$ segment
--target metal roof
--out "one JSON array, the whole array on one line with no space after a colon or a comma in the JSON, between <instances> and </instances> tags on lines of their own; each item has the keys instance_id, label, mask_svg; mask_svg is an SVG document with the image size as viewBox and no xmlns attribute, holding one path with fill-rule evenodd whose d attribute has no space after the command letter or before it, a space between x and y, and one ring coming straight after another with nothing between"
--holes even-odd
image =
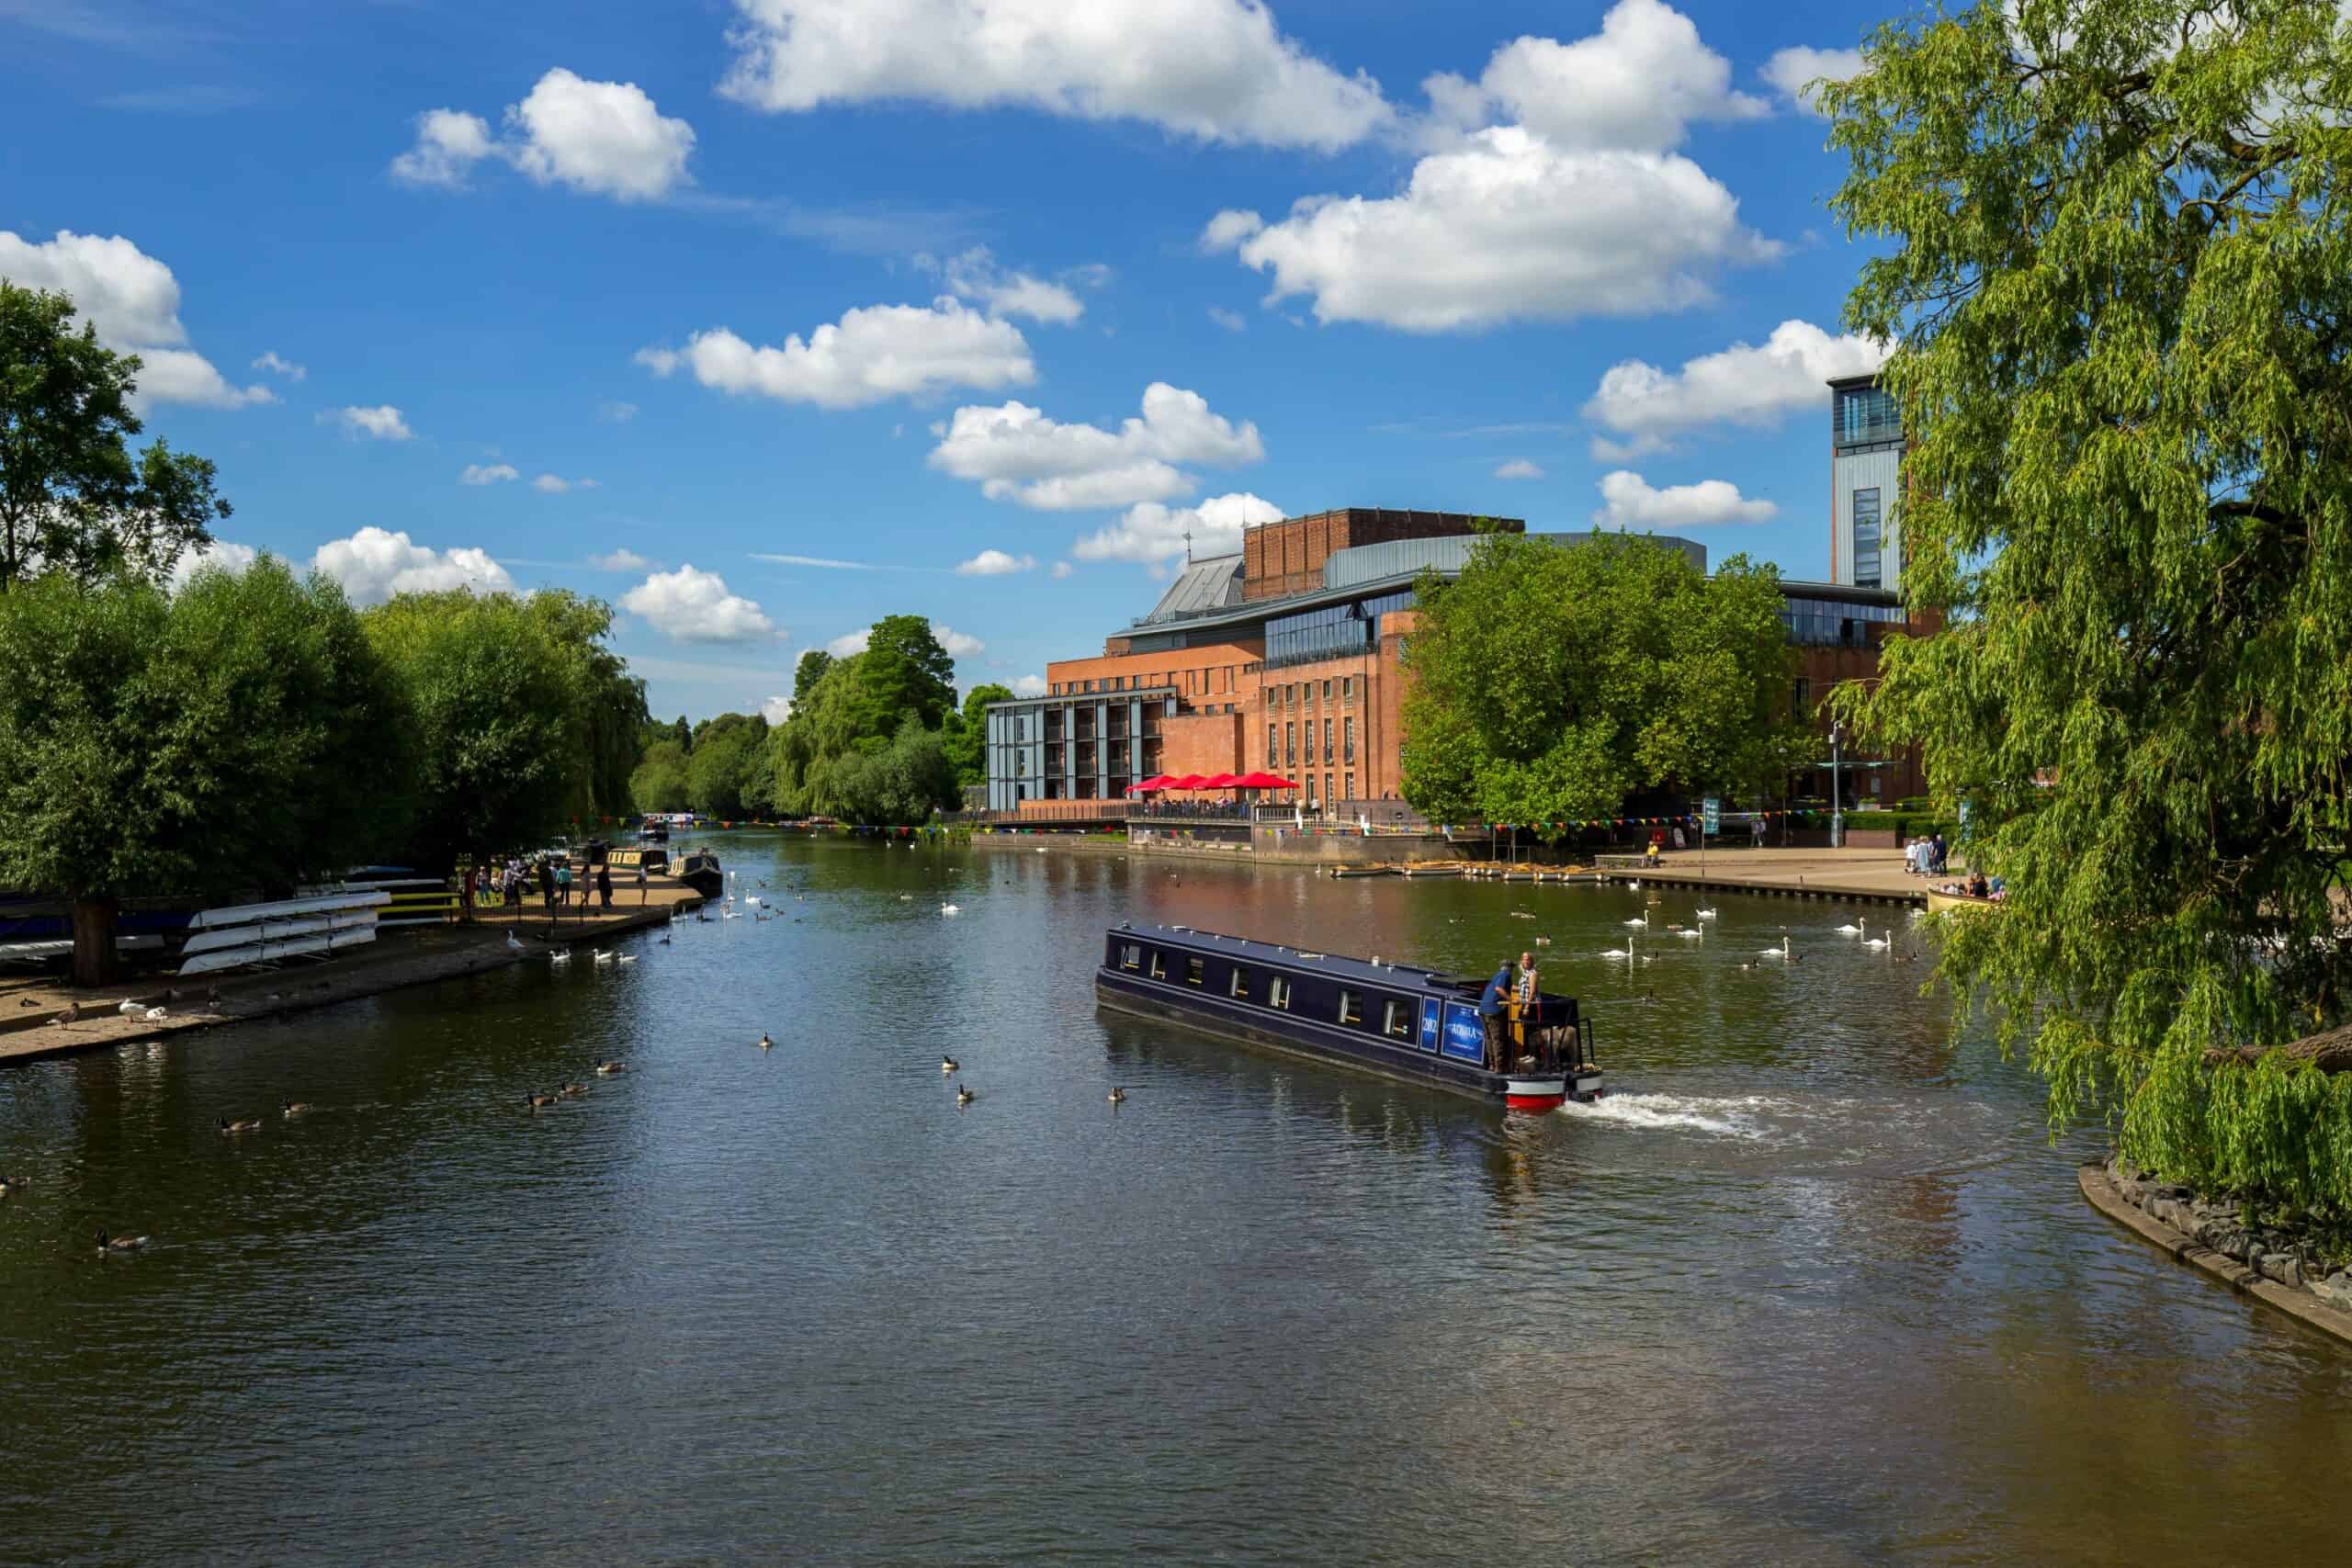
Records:
<instances>
[{"instance_id":1,"label":"metal roof","mask_svg":"<svg viewBox=\"0 0 2352 1568\"><path fill-rule=\"evenodd\" d=\"M1464 570L1480 536L1462 535L1430 538L1385 541L1333 551L1323 566L1323 585L1328 590L1415 574L1430 568L1444 575L1457 576ZM1708 569L1705 546L1675 536L1649 536L1656 543L1679 551L1702 576ZM1582 532L1544 532L1528 536L1566 547L1584 543L1600 535L1600 530Z\"/></svg>"},{"instance_id":2,"label":"metal roof","mask_svg":"<svg viewBox=\"0 0 2352 1568\"><path fill-rule=\"evenodd\" d=\"M1373 964L1369 961L1165 924L1123 920L1112 930L1196 951L1235 954L1263 964L1298 968L1393 988L1426 988L1455 994L1462 986L1483 987L1484 978L1435 971L1407 964Z\"/></svg>"},{"instance_id":3,"label":"metal roof","mask_svg":"<svg viewBox=\"0 0 2352 1568\"><path fill-rule=\"evenodd\" d=\"M1165 592L1154 609L1136 625L1146 626L1198 615L1240 603L1243 557L1238 553L1191 561Z\"/></svg>"}]
</instances>

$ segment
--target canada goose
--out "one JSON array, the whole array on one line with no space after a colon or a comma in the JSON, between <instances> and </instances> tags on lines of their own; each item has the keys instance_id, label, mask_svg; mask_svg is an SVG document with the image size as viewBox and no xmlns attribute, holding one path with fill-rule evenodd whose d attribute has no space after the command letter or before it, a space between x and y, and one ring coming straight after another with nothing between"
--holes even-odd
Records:
<instances>
[{"instance_id":1,"label":"canada goose","mask_svg":"<svg viewBox=\"0 0 2352 1568\"><path fill-rule=\"evenodd\" d=\"M956 1093L956 1099L959 1105L965 1105L970 1103L977 1098L975 1092L967 1087L958 1087Z\"/></svg>"},{"instance_id":2,"label":"canada goose","mask_svg":"<svg viewBox=\"0 0 2352 1568\"><path fill-rule=\"evenodd\" d=\"M102 1228L96 1232L97 1249L101 1255L130 1252L143 1248L150 1239L144 1235L114 1237Z\"/></svg>"},{"instance_id":3,"label":"canada goose","mask_svg":"<svg viewBox=\"0 0 2352 1568\"><path fill-rule=\"evenodd\" d=\"M1535 946L1542 947L1547 947L1553 944L1553 939L1548 936L1539 936L1533 938Z\"/></svg>"},{"instance_id":4,"label":"canada goose","mask_svg":"<svg viewBox=\"0 0 2352 1568\"><path fill-rule=\"evenodd\" d=\"M535 1111L553 1106L557 1103L556 1096L548 1094L534 1093L526 1096L526 1106Z\"/></svg>"},{"instance_id":5,"label":"canada goose","mask_svg":"<svg viewBox=\"0 0 2352 1568\"><path fill-rule=\"evenodd\" d=\"M218 985L215 985L209 988L207 996L207 1007L213 1010L218 1010L221 1005L222 996Z\"/></svg>"},{"instance_id":6,"label":"canada goose","mask_svg":"<svg viewBox=\"0 0 2352 1568\"><path fill-rule=\"evenodd\" d=\"M759 1048L764 1051L773 1049L773 1043L771 1038L768 1034L763 1032L757 1043Z\"/></svg>"},{"instance_id":7,"label":"canada goose","mask_svg":"<svg viewBox=\"0 0 2352 1568\"><path fill-rule=\"evenodd\" d=\"M942 1056L942 1071L944 1076L955 1074L959 1068L959 1064L956 1059L950 1056Z\"/></svg>"},{"instance_id":8,"label":"canada goose","mask_svg":"<svg viewBox=\"0 0 2352 1568\"><path fill-rule=\"evenodd\" d=\"M259 1118L232 1121L224 1115L219 1119L219 1129L223 1135L237 1134L259 1130L263 1124Z\"/></svg>"},{"instance_id":9,"label":"canada goose","mask_svg":"<svg viewBox=\"0 0 2352 1568\"><path fill-rule=\"evenodd\" d=\"M623 1073L627 1070L625 1061L616 1059L599 1062L594 1070L600 1076L614 1076Z\"/></svg>"},{"instance_id":10,"label":"canada goose","mask_svg":"<svg viewBox=\"0 0 2352 1568\"><path fill-rule=\"evenodd\" d=\"M0 1177L0 1197L6 1197L13 1190L28 1185L24 1178L17 1178Z\"/></svg>"},{"instance_id":11,"label":"canada goose","mask_svg":"<svg viewBox=\"0 0 2352 1568\"><path fill-rule=\"evenodd\" d=\"M1114 1087L1110 1090L1107 1098L1110 1103L1116 1104L1123 1103L1127 1097L1123 1088Z\"/></svg>"},{"instance_id":12,"label":"canada goose","mask_svg":"<svg viewBox=\"0 0 2352 1568\"><path fill-rule=\"evenodd\" d=\"M1743 971L1752 971L1758 968L1758 964L1750 961L1742 961L1738 967Z\"/></svg>"},{"instance_id":13,"label":"canada goose","mask_svg":"<svg viewBox=\"0 0 2352 1568\"><path fill-rule=\"evenodd\" d=\"M81 1015L78 1003L70 1003L67 1007L53 1018L52 1022L59 1026L68 1026L77 1021Z\"/></svg>"},{"instance_id":14,"label":"canada goose","mask_svg":"<svg viewBox=\"0 0 2352 1568\"><path fill-rule=\"evenodd\" d=\"M526 951L526 944L519 940L514 931L510 931L505 933L505 942L507 949L511 952L518 953Z\"/></svg>"},{"instance_id":15,"label":"canada goose","mask_svg":"<svg viewBox=\"0 0 2352 1568\"><path fill-rule=\"evenodd\" d=\"M575 1098L584 1093L584 1085L575 1080L560 1086L559 1092L561 1096Z\"/></svg>"},{"instance_id":16,"label":"canada goose","mask_svg":"<svg viewBox=\"0 0 2352 1568\"><path fill-rule=\"evenodd\" d=\"M659 945L671 945L673 938L669 935L665 934L657 940Z\"/></svg>"},{"instance_id":17,"label":"canada goose","mask_svg":"<svg viewBox=\"0 0 2352 1568\"><path fill-rule=\"evenodd\" d=\"M306 1114L316 1108L310 1102L287 1101L283 1103L281 1108L283 1116L289 1119Z\"/></svg>"}]
</instances>

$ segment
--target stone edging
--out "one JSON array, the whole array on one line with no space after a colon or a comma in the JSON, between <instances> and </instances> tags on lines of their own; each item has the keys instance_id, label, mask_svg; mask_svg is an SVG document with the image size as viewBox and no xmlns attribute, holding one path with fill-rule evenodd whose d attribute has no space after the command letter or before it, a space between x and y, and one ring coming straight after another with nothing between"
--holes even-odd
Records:
<instances>
[{"instance_id":1,"label":"stone edging","mask_svg":"<svg viewBox=\"0 0 2352 1568\"><path fill-rule=\"evenodd\" d=\"M2205 1244L2165 1220L2144 1212L2129 1199L2100 1163L2086 1163L2077 1173L2082 1192L2097 1210L2181 1261L2201 1269L2243 1293L2256 1298L2341 1341L2352 1344L2352 1313L2329 1304L2311 1291L2267 1278L2256 1269Z\"/></svg>"}]
</instances>

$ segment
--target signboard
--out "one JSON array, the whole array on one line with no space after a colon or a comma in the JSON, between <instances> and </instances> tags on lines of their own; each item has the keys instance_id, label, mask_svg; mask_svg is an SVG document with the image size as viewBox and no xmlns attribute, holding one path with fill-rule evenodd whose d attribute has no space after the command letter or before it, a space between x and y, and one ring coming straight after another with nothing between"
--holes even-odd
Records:
<instances>
[{"instance_id":1,"label":"signboard","mask_svg":"<svg viewBox=\"0 0 2352 1568\"><path fill-rule=\"evenodd\" d=\"M1704 798L1702 806L1702 832L1710 837L1720 834L1721 803L1719 797L1710 796Z\"/></svg>"},{"instance_id":2,"label":"signboard","mask_svg":"<svg viewBox=\"0 0 2352 1568\"><path fill-rule=\"evenodd\" d=\"M1475 1008L1467 1003L1450 1001L1446 1004L1442 1055L1447 1057L1483 1066L1485 1059L1485 1032L1482 1021Z\"/></svg>"},{"instance_id":3,"label":"signboard","mask_svg":"<svg viewBox=\"0 0 2352 1568\"><path fill-rule=\"evenodd\" d=\"M1419 1023L1419 1043L1420 1050L1434 1054L1440 1050L1442 1032L1441 1014L1441 1002L1437 998L1422 999Z\"/></svg>"}]
</instances>

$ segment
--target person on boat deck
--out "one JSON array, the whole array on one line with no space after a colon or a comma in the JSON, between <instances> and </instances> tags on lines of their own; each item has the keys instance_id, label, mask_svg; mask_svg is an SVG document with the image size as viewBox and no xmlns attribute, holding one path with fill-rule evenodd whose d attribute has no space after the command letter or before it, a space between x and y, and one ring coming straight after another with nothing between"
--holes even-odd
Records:
<instances>
[{"instance_id":1,"label":"person on boat deck","mask_svg":"<svg viewBox=\"0 0 2352 1568\"><path fill-rule=\"evenodd\" d=\"M1538 987L1538 973L1532 952L1522 952L1519 958L1517 978L1511 995L1516 1005L1519 1025L1519 1043L1524 1049L1535 1037L1534 1022L1537 1011Z\"/></svg>"},{"instance_id":2,"label":"person on boat deck","mask_svg":"<svg viewBox=\"0 0 2352 1568\"><path fill-rule=\"evenodd\" d=\"M1503 1056L1503 1032L1505 1001L1510 993L1513 968L1508 960L1500 964L1482 992L1477 1010L1485 1031L1486 1066L1488 1071L1498 1071Z\"/></svg>"}]
</instances>

